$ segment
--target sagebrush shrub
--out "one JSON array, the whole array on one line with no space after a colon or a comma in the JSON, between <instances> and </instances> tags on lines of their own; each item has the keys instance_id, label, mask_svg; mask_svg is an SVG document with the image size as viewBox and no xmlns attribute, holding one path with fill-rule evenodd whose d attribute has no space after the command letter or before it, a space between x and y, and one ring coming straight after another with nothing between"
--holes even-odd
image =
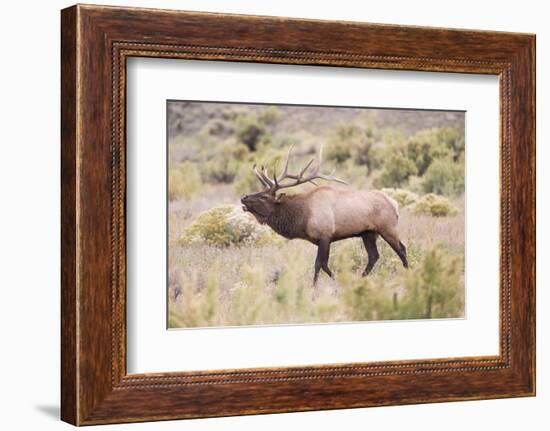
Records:
<instances>
[{"instance_id":1,"label":"sagebrush shrub","mask_svg":"<svg viewBox=\"0 0 550 431\"><path fill-rule=\"evenodd\" d=\"M263 244L277 240L276 234L272 232L270 228L259 224L250 213L243 212L242 208L236 205L222 205L203 212L188 226L184 230L179 240L180 244L185 245L197 243L206 243L210 245L221 247L225 247L233 245L250 244Z\"/></svg>"},{"instance_id":2,"label":"sagebrush shrub","mask_svg":"<svg viewBox=\"0 0 550 431\"><path fill-rule=\"evenodd\" d=\"M436 217L440 217L454 215L459 211L457 209L448 198L431 193L423 196L412 206L413 211L418 214L427 214Z\"/></svg>"},{"instance_id":3,"label":"sagebrush shrub","mask_svg":"<svg viewBox=\"0 0 550 431\"><path fill-rule=\"evenodd\" d=\"M382 191L398 202L399 206L403 207L414 204L419 200L419 195L415 193L405 189L395 188L383 188Z\"/></svg>"}]
</instances>

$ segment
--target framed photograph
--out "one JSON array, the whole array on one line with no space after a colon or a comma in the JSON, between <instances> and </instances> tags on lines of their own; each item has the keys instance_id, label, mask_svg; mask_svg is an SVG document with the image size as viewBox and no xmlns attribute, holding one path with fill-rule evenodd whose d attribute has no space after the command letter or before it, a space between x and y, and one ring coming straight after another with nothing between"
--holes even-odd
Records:
<instances>
[{"instance_id":1,"label":"framed photograph","mask_svg":"<svg viewBox=\"0 0 550 431\"><path fill-rule=\"evenodd\" d=\"M82 425L528 396L535 395L535 35L523 34L79 5L62 10L62 153L62 350L61 415L66 422Z\"/></svg>"}]
</instances>

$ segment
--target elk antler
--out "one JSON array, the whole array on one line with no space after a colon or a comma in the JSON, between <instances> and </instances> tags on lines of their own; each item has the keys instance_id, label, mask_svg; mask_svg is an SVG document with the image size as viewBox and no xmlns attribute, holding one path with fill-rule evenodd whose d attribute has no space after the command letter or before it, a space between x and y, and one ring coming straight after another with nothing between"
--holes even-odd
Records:
<instances>
[{"instance_id":1,"label":"elk antler","mask_svg":"<svg viewBox=\"0 0 550 431\"><path fill-rule=\"evenodd\" d=\"M266 189L270 189L273 185L272 181L264 174L265 170L265 169L262 165L262 173L258 172L257 167L256 169L256 164L254 164L253 167L254 172L258 179Z\"/></svg>"},{"instance_id":2,"label":"elk antler","mask_svg":"<svg viewBox=\"0 0 550 431\"><path fill-rule=\"evenodd\" d=\"M259 173L254 165L253 169L257 177L267 190L274 192L284 188L293 187L308 182L317 185L314 181L316 179L322 179L328 181L333 181L345 184L348 182L333 176L335 169L328 175L319 172L321 167L323 146L320 147L317 163L311 172L306 176L304 176L314 161L312 158L301 170L298 174L292 174L288 173L289 162L293 146L293 144L289 149L285 163L285 166L282 174L278 177L276 174L276 163L273 172L273 179L270 179L264 166ZM288 179L295 180L291 182L284 184L283 181Z\"/></svg>"}]
</instances>

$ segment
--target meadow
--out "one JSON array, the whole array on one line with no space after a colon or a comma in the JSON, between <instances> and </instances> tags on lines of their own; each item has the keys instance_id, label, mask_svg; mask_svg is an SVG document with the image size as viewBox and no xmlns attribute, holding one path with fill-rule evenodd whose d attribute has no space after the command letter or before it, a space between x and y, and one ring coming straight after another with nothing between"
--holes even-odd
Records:
<instances>
[{"instance_id":1,"label":"meadow","mask_svg":"<svg viewBox=\"0 0 550 431\"><path fill-rule=\"evenodd\" d=\"M168 248L168 327L173 328L190 327L289 324L380 320L463 317L464 311L464 118L463 113L222 104L191 102L169 102ZM335 274L334 280L322 273L316 288L312 284L316 247L304 241L283 239L241 210L240 196L262 189L251 169L254 163L272 168L293 144L292 170L296 171L315 155L322 143L324 150L324 168L349 182L351 187L383 190L400 203L399 231L408 250L409 270L403 268L397 256L383 240L377 241L381 258L368 278L360 276L368 260L361 239L349 239L332 244L329 266ZM302 185L284 192L300 192L313 185Z\"/></svg>"}]
</instances>

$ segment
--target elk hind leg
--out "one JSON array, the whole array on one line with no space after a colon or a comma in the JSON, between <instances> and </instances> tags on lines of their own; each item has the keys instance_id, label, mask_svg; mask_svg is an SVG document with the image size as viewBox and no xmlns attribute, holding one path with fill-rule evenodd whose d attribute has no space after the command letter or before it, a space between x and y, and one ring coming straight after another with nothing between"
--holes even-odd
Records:
<instances>
[{"instance_id":1,"label":"elk hind leg","mask_svg":"<svg viewBox=\"0 0 550 431\"><path fill-rule=\"evenodd\" d=\"M376 242L378 238L378 233L371 231L367 231L362 235L362 239L368 256L368 260L367 265L365 269L362 274L364 276L368 275L372 270L375 264L379 258L379 251L378 253Z\"/></svg>"},{"instance_id":2,"label":"elk hind leg","mask_svg":"<svg viewBox=\"0 0 550 431\"><path fill-rule=\"evenodd\" d=\"M399 239L397 235L393 233L383 233L382 236L384 239L397 254L401 260L404 267L407 268L409 267L408 264L406 247Z\"/></svg>"}]
</instances>

